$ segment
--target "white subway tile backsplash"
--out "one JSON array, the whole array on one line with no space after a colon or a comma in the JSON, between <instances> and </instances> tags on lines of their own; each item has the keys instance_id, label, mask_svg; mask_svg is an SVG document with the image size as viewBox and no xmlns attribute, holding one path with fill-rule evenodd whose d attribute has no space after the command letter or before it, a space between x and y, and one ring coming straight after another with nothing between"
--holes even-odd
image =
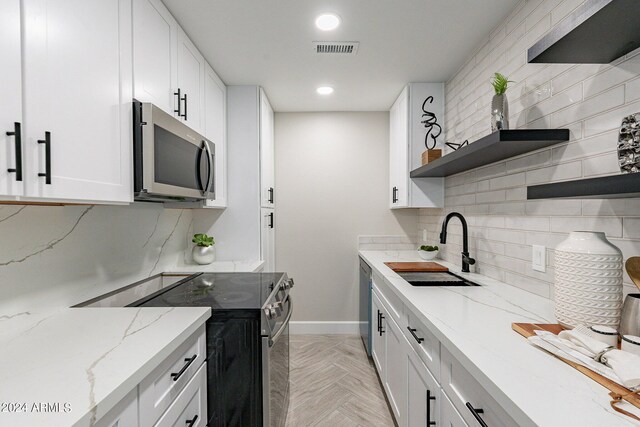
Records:
<instances>
[{"instance_id":1,"label":"white subway tile backsplash","mask_svg":"<svg viewBox=\"0 0 640 427\"><path fill-rule=\"evenodd\" d=\"M624 86L619 86L615 88L570 106L553 114L551 120L551 126L555 128L560 128L564 127L568 124L593 116L621 105L624 103Z\"/></svg>"},{"instance_id":2,"label":"white subway tile backsplash","mask_svg":"<svg viewBox=\"0 0 640 427\"><path fill-rule=\"evenodd\" d=\"M602 175L608 175L620 173L620 168L619 166L617 152L612 152L607 154L595 157L587 158L583 160L583 171L584 177L592 177Z\"/></svg>"},{"instance_id":3,"label":"white subway tile backsplash","mask_svg":"<svg viewBox=\"0 0 640 427\"><path fill-rule=\"evenodd\" d=\"M555 262L554 249L573 230L593 230L605 232L612 243L621 249L625 257L640 255L640 199L610 200L574 199L526 200L527 186L619 173L616 151L618 129L623 117L640 111L640 49L610 64L526 64L526 51L536 41L586 0L522 0L506 19L485 39L481 40L467 62L445 85L446 113L443 127L448 140L474 140L490 133L489 107L493 93L487 81L490 74L498 70L514 81L507 92L510 104L510 128L567 128L570 132L570 141L454 176L445 178L445 210L419 210L419 226L437 232L445 214L457 210L468 218L471 253L478 260L474 270L552 300ZM460 224L451 223L451 238L440 254L447 260L458 264L462 242ZM544 245L547 249L547 270L544 274L531 269L531 245ZM630 279L625 274L624 283L630 285Z\"/></svg>"},{"instance_id":4,"label":"white subway tile backsplash","mask_svg":"<svg viewBox=\"0 0 640 427\"><path fill-rule=\"evenodd\" d=\"M526 183L530 185L542 183L566 180L580 177L582 174L582 164L579 160L574 162L564 163L537 169L526 171Z\"/></svg>"}]
</instances>

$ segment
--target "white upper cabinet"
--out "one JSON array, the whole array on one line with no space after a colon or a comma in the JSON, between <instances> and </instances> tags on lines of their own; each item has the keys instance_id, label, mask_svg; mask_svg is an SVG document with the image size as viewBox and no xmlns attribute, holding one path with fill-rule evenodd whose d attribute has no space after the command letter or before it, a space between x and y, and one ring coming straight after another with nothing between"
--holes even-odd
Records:
<instances>
[{"instance_id":1,"label":"white upper cabinet","mask_svg":"<svg viewBox=\"0 0 640 427\"><path fill-rule=\"evenodd\" d=\"M204 96L204 135L215 144L215 200L208 200L204 203L206 207L227 207L227 193L226 170L227 166L226 133L226 87L211 67L207 63L205 67Z\"/></svg>"},{"instance_id":2,"label":"white upper cabinet","mask_svg":"<svg viewBox=\"0 0 640 427\"><path fill-rule=\"evenodd\" d=\"M444 119L444 85L440 83L411 83L403 90L390 110L390 172L389 199L391 208L405 208L440 207L444 206L444 178L422 178L410 179L410 171L421 166L421 154L426 150L425 137L430 130L430 135L436 136L443 125ZM438 123L430 129L423 122L427 117L427 112L435 114ZM442 148L444 137L444 129L436 139L438 148ZM433 97L430 103L428 97ZM430 141L432 136L427 136Z\"/></svg>"},{"instance_id":3,"label":"white upper cabinet","mask_svg":"<svg viewBox=\"0 0 640 427\"><path fill-rule=\"evenodd\" d=\"M22 154L22 137L23 133L22 104L21 51L20 0L1 0L0 5L0 56L3 60L0 69L0 87L2 94L2 102L0 102L0 198L7 199L12 199L23 194L23 188L24 160Z\"/></svg>"},{"instance_id":4,"label":"white upper cabinet","mask_svg":"<svg viewBox=\"0 0 640 427\"><path fill-rule=\"evenodd\" d=\"M141 102L151 102L169 114L176 115L178 98L174 93L177 89L177 50L178 24L160 0L134 0L133 5L133 47L134 69L134 97Z\"/></svg>"},{"instance_id":5,"label":"white upper cabinet","mask_svg":"<svg viewBox=\"0 0 640 427\"><path fill-rule=\"evenodd\" d=\"M180 117L190 127L198 132L203 133L204 90L205 72L205 59L180 27L178 31L177 66L177 83L180 94L180 104L178 108Z\"/></svg>"},{"instance_id":6,"label":"white upper cabinet","mask_svg":"<svg viewBox=\"0 0 640 427\"><path fill-rule=\"evenodd\" d=\"M264 207L275 207L275 156L274 133L274 112L262 88L260 91L260 147L261 169L261 205Z\"/></svg>"},{"instance_id":7,"label":"white upper cabinet","mask_svg":"<svg viewBox=\"0 0 640 427\"><path fill-rule=\"evenodd\" d=\"M131 143L132 123L132 43L131 0L23 0L23 64L25 129L23 141L25 148L25 195L31 198L114 203L125 203L133 200Z\"/></svg>"}]
</instances>

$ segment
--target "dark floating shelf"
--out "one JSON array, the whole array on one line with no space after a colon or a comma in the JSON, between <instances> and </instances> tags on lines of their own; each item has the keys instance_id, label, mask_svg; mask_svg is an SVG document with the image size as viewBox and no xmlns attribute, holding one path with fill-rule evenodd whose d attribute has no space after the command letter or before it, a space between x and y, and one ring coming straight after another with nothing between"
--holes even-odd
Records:
<instances>
[{"instance_id":1,"label":"dark floating shelf","mask_svg":"<svg viewBox=\"0 0 640 427\"><path fill-rule=\"evenodd\" d=\"M640 14L640 0L589 0L579 7L528 50L528 63L598 63L607 64L640 47L640 25L638 21Z\"/></svg>"},{"instance_id":2,"label":"dark floating shelf","mask_svg":"<svg viewBox=\"0 0 640 427\"><path fill-rule=\"evenodd\" d=\"M620 198L629 198L640 197L640 173L632 173L618 175L577 180L531 186L527 187L527 199L572 198L595 198L599 199Z\"/></svg>"},{"instance_id":3,"label":"dark floating shelf","mask_svg":"<svg viewBox=\"0 0 640 427\"><path fill-rule=\"evenodd\" d=\"M497 131L472 143L414 170L410 174L410 178L439 177L444 177L493 163L569 140L569 129L524 129L522 130L503 130Z\"/></svg>"}]
</instances>

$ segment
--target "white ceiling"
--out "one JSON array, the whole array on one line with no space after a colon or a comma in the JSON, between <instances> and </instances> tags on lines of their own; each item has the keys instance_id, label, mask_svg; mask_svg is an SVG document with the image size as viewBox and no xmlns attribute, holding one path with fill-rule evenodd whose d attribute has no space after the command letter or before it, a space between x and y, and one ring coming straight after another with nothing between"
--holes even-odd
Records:
<instances>
[{"instance_id":1,"label":"white ceiling","mask_svg":"<svg viewBox=\"0 0 640 427\"><path fill-rule=\"evenodd\" d=\"M379 111L388 109L406 83L423 81L428 82L446 81L462 64L476 46L511 10L520 0L187 0L163 0L167 6L225 83L229 85L256 84L263 86L276 111ZM357 56L317 55L312 48L312 41L360 41ZM343 19L339 28L330 32L319 31L314 24L316 16L327 11L336 13ZM315 88L322 85L334 86L335 92L328 96L316 95Z\"/></svg>"}]
</instances>

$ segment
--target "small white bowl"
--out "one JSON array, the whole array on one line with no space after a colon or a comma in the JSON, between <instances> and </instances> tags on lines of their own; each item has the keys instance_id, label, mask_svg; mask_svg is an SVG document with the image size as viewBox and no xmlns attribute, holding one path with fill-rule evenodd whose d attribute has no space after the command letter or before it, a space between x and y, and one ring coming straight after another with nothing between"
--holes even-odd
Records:
<instances>
[{"instance_id":1,"label":"small white bowl","mask_svg":"<svg viewBox=\"0 0 640 427\"><path fill-rule=\"evenodd\" d=\"M430 251L418 250L419 257L423 259L423 260L427 260L427 261L435 259L437 256L439 251L438 250L434 251Z\"/></svg>"},{"instance_id":2,"label":"small white bowl","mask_svg":"<svg viewBox=\"0 0 640 427\"><path fill-rule=\"evenodd\" d=\"M640 356L640 337L629 335L622 335L621 348L623 350Z\"/></svg>"}]
</instances>

